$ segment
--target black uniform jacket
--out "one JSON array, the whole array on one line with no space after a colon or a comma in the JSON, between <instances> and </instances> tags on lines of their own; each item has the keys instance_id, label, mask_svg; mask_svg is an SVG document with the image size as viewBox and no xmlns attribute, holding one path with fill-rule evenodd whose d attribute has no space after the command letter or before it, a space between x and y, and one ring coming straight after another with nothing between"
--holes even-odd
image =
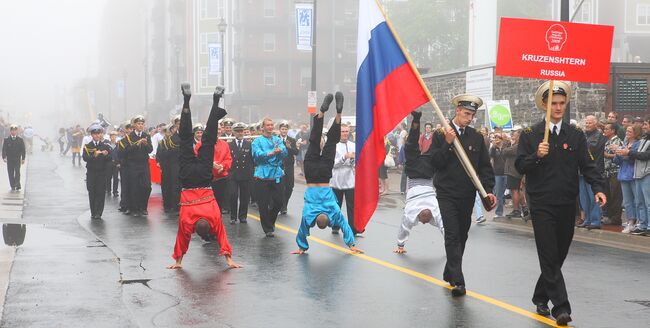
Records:
<instances>
[{"instance_id":1,"label":"black uniform jacket","mask_svg":"<svg viewBox=\"0 0 650 328\"><path fill-rule=\"evenodd\" d=\"M294 165L295 161L295 157L298 153L299 151L297 147L296 141L295 139L288 136L286 138L285 144L288 154L283 160L283 166L285 169L285 173L287 168L292 169Z\"/></svg>"},{"instance_id":2,"label":"black uniform jacket","mask_svg":"<svg viewBox=\"0 0 650 328\"><path fill-rule=\"evenodd\" d=\"M474 201L476 189L455 153L452 144L447 143L445 139L444 129L437 129L432 138L432 144L427 154L431 156L431 163L435 171L434 178L434 185L436 189L438 198L460 198ZM465 128L464 134L459 139L484 188L487 193L491 193L495 183L493 169L491 165L487 147L486 147L483 136L470 126ZM456 127L450 122L449 124L454 128Z\"/></svg>"},{"instance_id":3,"label":"black uniform jacket","mask_svg":"<svg viewBox=\"0 0 650 328\"><path fill-rule=\"evenodd\" d=\"M578 172L580 171L586 180L592 187L593 193L604 192L604 181L597 169L592 154L588 151L586 139L584 133L579 129L563 122L560 129L559 136L549 135L549 154L543 158L539 159L536 154L538 146L543 140L545 129L545 120L524 130L520 138L515 166L518 171L526 176L527 192L532 203L552 205L565 205L574 204L579 192L579 181Z\"/></svg>"},{"instance_id":4,"label":"black uniform jacket","mask_svg":"<svg viewBox=\"0 0 650 328\"><path fill-rule=\"evenodd\" d=\"M149 153L153 152L153 147L151 142L151 138L146 132L142 132L139 138L134 130L129 135L125 136L126 141L124 144L125 148L123 152L124 156L124 160L130 165L148 165L149 157ZM136 144L141 139L147 139L146 143Z\"/></svg>"},{"instance_id":5,"label":"black uniform jacket","mask_svg":"<svg viewBox=\"0 0 650 328\"><path fill-rule=\"evenodd\" d=\"M237 141L233 140L229 143L232 160L232 165L229 174L230 178L236 181L245 181L253 179L254 165L251 149L251 141L243 139L241 150L237 145Z\"/></svg>"},{"instance_id":6,"label":"black uniform jacket","mask_svg":"<svg viewBox=\"0 0 650 328\"><path fill-rule=\"evenodd\" d=\"M17 161L25 159L25 145L23 139L17 136L13 140L10 135L9 137L5 138L2 149L2 158L11 161Z\"/></svg>"},{"instance_id":7,"label":"black uniform jacket","mask_svg":"<svg viewBox=\"0 0 650 328\"><path fill-rule=\"evenodd\" d=\"M87 163L86 167L88 171L101 172L105 171L108 167L112 160L112 147L103 141L99 141L97 147L94 141L92 141L87 144L83 146L82 153L83 160ZM102 154L95 156L96 153L103 150L108 151L107 155Z\"/></svg>"}]
</instances>

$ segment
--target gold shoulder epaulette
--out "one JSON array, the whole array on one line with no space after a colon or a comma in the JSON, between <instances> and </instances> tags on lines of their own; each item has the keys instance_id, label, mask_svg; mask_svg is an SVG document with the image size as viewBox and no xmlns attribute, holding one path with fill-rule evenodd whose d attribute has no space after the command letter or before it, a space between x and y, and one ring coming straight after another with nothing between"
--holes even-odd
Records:
<instances>
[{"instance_id":1,"label":"gold shoulder epaulette","mask_svg":"<svg viewBox=\"0 0 650 328\"><path fill-rule=\"evenodd\" d=\"M436 130L436 133L442 135L446 134L445 133L445 132L444 128L440 128Z\"/></svg>"},{"instance_id":2,"label":"gold shoulder epaulette","mask_svg":"<svg viewBox=\"0 0 650 328\"><path fill-rule=\"evenodd\" d=\"M531 127L528 127L524 129L524 133L527 134L531 133L533 130Z\"/></svg>"},{"instance_id":3,"label":"gold shoulder epaulette","mask_svg":"<svg viewBox=\"0 0 650 328\"><path fill-rule=\"evenodd\" d=\"M574 129L580 132L584 132L583 131L579 126L575 125L571 125Z\"/></svg>"}]
</instances>

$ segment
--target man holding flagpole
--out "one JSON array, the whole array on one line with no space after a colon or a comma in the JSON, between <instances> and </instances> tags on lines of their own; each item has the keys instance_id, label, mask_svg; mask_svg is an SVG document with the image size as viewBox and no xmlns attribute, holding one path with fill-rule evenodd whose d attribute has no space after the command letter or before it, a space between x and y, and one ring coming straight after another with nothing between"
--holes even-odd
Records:
<instances>
[{"instance_id":1,"label":"man holding flagpole","mask_svg":"<svg viewBox=\"0 0 650 328\"><path fill-rule=\"evenodd\" d=\"M462 271L462 260L470 226L475 193L477 189L467 173L463 162L454 154L456 145L453 141L458 138L480 180L492 204L496 204L496 198L491 192L495 182L494 175L487 148L482 135L468 125L473 121L477 110L483 103L480 98L472 95L462 94L454 97L451 102L456 108L454 117L447 128L438 129L433 137L432 144L427 154L431 156L432 166L436 173L434 177L434 184L445 230L445 246L447 261L442 278L453 287L451 296L462 296L466 294L464 275Z\"/></svg>"}]
</instances>

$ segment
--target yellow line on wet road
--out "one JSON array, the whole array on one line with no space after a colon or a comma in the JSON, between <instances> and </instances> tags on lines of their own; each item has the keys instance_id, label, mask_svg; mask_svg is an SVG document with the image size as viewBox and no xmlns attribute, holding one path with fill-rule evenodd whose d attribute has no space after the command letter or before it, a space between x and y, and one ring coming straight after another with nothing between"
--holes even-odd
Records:
<instances>
[{"instance_id":1,"label":"yellow line on wet road","mask_svg":"<svg viewBox=\"0 0 650 328\"><path fill-rule=\"evenodd\" d=\"M348 248L337 245L313 236L309 236L308 239L317 243L339 251L379 265L411 276L428 282L447 289L453 288L447 282L438 279L426 274L384 261L374 257L363 254L352 253ZM558 327L554 320L537 314L524 309L472 291L467 290L467 296L474 298L506 310L554 327ZM298 231L276 222L276 228L297 235ZM260 222L260 217L248 213L248 216Z\"/></svg>"}]
</instances>

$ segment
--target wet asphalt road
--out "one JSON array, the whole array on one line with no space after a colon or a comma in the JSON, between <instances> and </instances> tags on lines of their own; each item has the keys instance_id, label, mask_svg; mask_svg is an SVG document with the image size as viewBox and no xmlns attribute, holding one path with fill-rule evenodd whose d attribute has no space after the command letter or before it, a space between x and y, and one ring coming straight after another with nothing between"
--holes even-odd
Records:
<instances>
[{"instance_id":1,"label":"wet asphalt road","mask_svg":"<svg viewBox=\"0 0 650 328\"><path fill-rule=\"evenodd\" d=\"M442 235L431 226L417 226L412 233L404 256L392 253L401 216L401 199L397 194L383 200L365 235L356 242L367 256L351 256L328 244L345 247L341 236L331 235L329 230L312 229L312 235L323 241L310 240L309 254L301 256L288 254L296 249L295 232L299 224L304 186L297 184L287 215L279 217L276 238L265 238L253 208L248 224L226 225L236 260L244 269L228 270L224 260L217 255L219 246L193 238L183 262L185 269L176 271L164 269L170 263L177 226L177 218L162 213L159 188L154 185L147 218L133 218L117 212L117 199L108 199L102 220L90 220L84 181L85 168L72 168L68 158L60 158L55 154L35 154L30 164L26 191L27 205L22 223L27 223L25 243L16 251L2 322L3 327L43 326L154 327L423 327L546 327L553 322L535 315L530 299L539 270L532 234L509 229L494 223L472 227L464 260L468 296L458 299L452 298L440 280L445 261ZM650 319L650 254L575 242L564 267L575 327L646 327Z\"/></svg>"}]
</instances>

